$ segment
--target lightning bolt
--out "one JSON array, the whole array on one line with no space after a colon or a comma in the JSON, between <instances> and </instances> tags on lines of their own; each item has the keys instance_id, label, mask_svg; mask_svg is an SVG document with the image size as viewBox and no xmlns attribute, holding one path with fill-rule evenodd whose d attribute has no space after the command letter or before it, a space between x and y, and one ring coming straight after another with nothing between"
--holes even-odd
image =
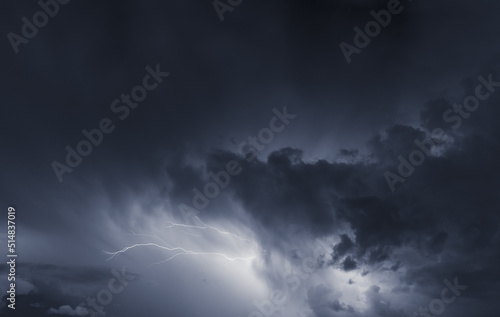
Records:
<instances>
[{"instance_id":1,"label":"lightning bolt","mask_svg":"<svg viewBox=\"0 0 500 317\"><path fill-rule=\"evenodd\" d=\"M153 238L158 240L168 247L172 247L171 248L173 247L159 237L155 235L139 233L134 233L136 232L131 231L131 234L135 236L144 236Z\"/></svg>"},{"instance_id":2,"label":"lightning bolt","mask_svg":"<svg viewBox=\"0 0 500 317\"><path fill-rule=\"evenodd\" d=\"M156 263L158 264L167 262L176 257L180 255L213 255L222 257L229 261L244 260L250 260L256 257L255 256L247 257L230 257L222 253L210 252L198 252L190 250L187 250L181 247L172 247L156 244L158 243L138 243L140 244L135 244L124 248L120 250L115 252L111 252L105 251L104 252L111 256L106 260L110 260L118 255L126 252L131 249L139 247L150 246L169 251L181 251L175 254L167 259Z\"/></svg>"},{"instance_id":3,"label":"lightning bolt","mask_svg":"<svg viewBox=\"0 0 500 317\"><path fill-rule=\"evenodd\" d=\"M251 242L252 241L242 237L241 237L233 233L221 230L215 227L206 224L200 219L196 216L195 217L202 225L203 226L188 225L170 222L169 221L170 225L166 226L167 230L169 228L180 227L185 228L202 229L200 230L210 229L216 231L221 234L228 235L232 236L239 239L243 241Z\"/></svg>"},{"instance_id":4,"label":"lightning bolt","mask_svg":"<svg viewBox=\"0 0 500 317\"><path fill-rule=\"evenodd\" d=\"M131 234L135 236L144 236L159 241L160 243L153 242L133 244L115 252L111 252L103 250L105 254L109 255L108 261L121 254L125 253L134 248L147 247L152 247L171 252L175 252L173 255L164 260L152 264L158 264L165 263L181 255L213 256L221 257L229 261L247 261L256 258L256 255L245 257L235 257L227 255L223 253L215 252L202 252L191 250L189 250L179 246L173 246L158 236L157 235L137 233L131 231ZM214 231L220 234L232 237L243 241L252 242L251 240L239 236L231 232L225 231L205 223L197 217L194 218L201 224L200 226L183 224L171 222L168 222L167 229L174 228L183 228L198 229L202 231ZM200 235L196 235L180 230L183 232L192 236L201 237Z\"/></svg>"}]
</instances>

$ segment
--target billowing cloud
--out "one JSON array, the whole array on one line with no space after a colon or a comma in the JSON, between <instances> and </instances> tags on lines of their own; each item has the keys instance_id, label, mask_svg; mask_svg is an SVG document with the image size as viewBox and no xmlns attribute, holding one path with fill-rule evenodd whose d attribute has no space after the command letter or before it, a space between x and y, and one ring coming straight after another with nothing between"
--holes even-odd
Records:
<instances>
[{"instance_id":1,"label":"billowing cloud","mask_svg":"<svg viewBox=\"0 0 500 317\"><path fill-rule=\"evenodd\" d=\"M94 305L101 306L108 316L188 316L266 316L271 311L283 311L284 316L413 316L413 312L440 311L457 317L498 315L499 212L500 148L500 57L498 53L499 3L455 1L266 1L218 1L231 4L222 23L212 1L142 2L138 1L74 2L48 1L29 5L15 2L5 4L4 34L15 33L25 37L16 53L8 36L3 39L2 70L1 175L2 206L16 206L16 243L19 257L16 268L16 312L24 316L64 315L81 316ZM348 64L339 43L357 44L374 25L375 16L391 21L366 41ZM144 90L154 83L148 66L170 74L156 88ZM11 268L0 263L0 288L6 295L7 278ZM468 288L459 295L452 290L441 292L455 278ZM54 160L68 166L61 183L53 169ZM6 258L7 226L0 230L0 254ZM276 109L294 114L289 124L276 117ZM41 19L23 27L26 19L48 16L47 25L40 27ZM99 124L108 118L116 128L109 132ZM393 5L402 6L400 13L387 15ZM43 14L45 3L58 13ZM0 314L13 313L3 304Z\"/></svg>"}]
</instances>

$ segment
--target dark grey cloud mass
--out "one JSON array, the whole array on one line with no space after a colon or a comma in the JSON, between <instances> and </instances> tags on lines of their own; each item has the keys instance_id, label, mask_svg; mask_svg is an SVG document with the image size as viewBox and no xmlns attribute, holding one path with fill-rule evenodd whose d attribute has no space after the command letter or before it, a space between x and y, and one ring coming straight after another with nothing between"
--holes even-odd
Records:
<instances>
[{"instance_id":1,"label":"dark grey cloud mass","mask_svg":"<svg viewBox=\"0 0 500 317\"><path fill-rule=\"evenodd\" d=\"M500 45L498 40L500 4L493 1L362 0L268 1L227 0L205 1L82 1L44 0L4 3L1 50L1 171L0 266L1 316L187 316L267 317L282 316L331 317L497 316L499 311L500 175ZM8 206L16 208L15 310L9 307L9 289ZM353 51L346 55L341 44L349 45ZM377 32L373 23L387 23Z\"/></svg>"}]
</instances>

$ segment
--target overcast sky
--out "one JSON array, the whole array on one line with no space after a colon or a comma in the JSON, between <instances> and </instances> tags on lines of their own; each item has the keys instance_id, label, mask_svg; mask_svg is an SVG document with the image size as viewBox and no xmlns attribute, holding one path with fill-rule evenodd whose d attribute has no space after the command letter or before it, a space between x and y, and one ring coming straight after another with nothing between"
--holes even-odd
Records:
<instances>
[{"instance_id":1,"label":"overcast sky","mask_svg":"<svg viewBox=\"0 0 500 317\"><path fill-rule=\"evenodd\" d=\"M500 4L494 1L420 0L299 0L67 1L10 1L3 4L1 25L0 166L0 258L0 316L115 316L334 317L498 316L500 278L499 261L500 117ZM8 308L7 210L10 205L16 209L16 310Z\"/></svg>"}]
</instances>

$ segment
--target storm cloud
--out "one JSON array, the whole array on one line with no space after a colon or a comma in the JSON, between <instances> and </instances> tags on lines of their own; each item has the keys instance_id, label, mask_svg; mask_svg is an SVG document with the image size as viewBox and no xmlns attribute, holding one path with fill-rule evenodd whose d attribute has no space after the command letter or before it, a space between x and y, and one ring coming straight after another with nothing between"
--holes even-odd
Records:
<instances>
[{"instance_id":1,"label":"storm cloud","mask_svg":"<svg viewBox=\"0 0 500 317\"><path fill-rule=\"evenodd\" d=\"M1 254L8 262L7 207L16 208L16 313L28 316L274 316L341 317L439 315L492 317L497 315L500 277L499 229L500 147L500 48L498 40L500 4L489 1L298 1L105 1L49 1L4 3L2 60L1 172L0 197L4 209L0 241ZM359 44L366 25L391 4L402 8L348 63L339 43ZM10 287L11 266L0 264L0 290L6 294ZM14 315L5 294L0 309L2 316ZM26 39L13 45L11 33ZM49 10L46 23L40 27L44 10ZM26 36L32 22L37 34Z\"/></svg>"}]
</instances>

